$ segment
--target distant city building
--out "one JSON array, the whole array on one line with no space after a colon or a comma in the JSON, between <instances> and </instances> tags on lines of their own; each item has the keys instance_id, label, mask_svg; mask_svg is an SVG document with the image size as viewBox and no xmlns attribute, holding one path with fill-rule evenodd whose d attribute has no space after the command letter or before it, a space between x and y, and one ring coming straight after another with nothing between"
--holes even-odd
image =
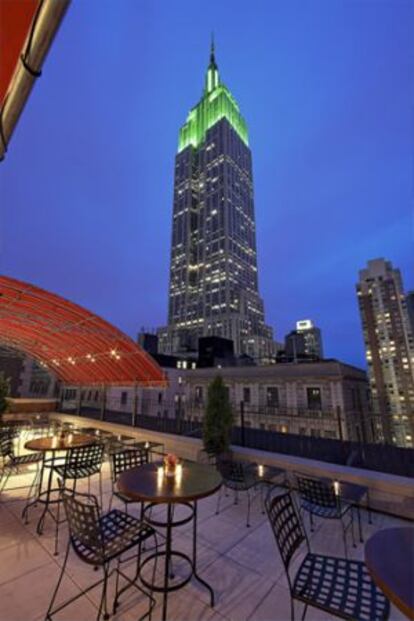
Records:
<instances>
[{"instance_id":1,"label":"distant city building","mask_svg":"<svg viewBox=\"0 0 414 621\"><path fill-rule=\"evenodd\" d=\"M407 293L405 297L407 310L410 323L411 329L412 334L414 334L414 291L411 291Z\"/></svg>"},{"instance_id":2,"label":"distant city building","mask_svg":"<svg viewBox=\"0 0 414 621\"><path fill-rule=\"evenodd\" d=\"M321 330L313 324L312 320L306 319L308 320L301 320L296 322L296 331L304 337L305 354L314 358L323 359L323 350Z\"/></svg>"},{"instance_id":3,"label":"distant city building","mask_svg":"<svg viewBox=\"0 0 414 621\"><path fill-rule=\"evenodd\" d=\"M137 342L144 350L151 354L158 354L158 338L157 334L142 331L138 333Z\"/></svg>"},{"instance_id":4,"label":"distant city building","mask_svg":"<svg viewBox=\"0 0 414 621\"><path fill-rule=\"evenodd\" d=\"M258 290L255 223L251 152L249 148L247 126L236 101L226 86L221 82L212 46L203 94L197 105L191 110L185 123L180 130L178 152L175 159L175 172L169 297L168 326L159 330L159 351L167 354L197 351L199 337L218 336L233 340L235 355L246 354L258 360L272 356L274 352L272 329L265 324L263 303Z\"/></svg>"},{"instance_id":5,"label":"distant city building","mask_svg":"<svg viewBox=\"0 0 414 621\"><path fill-rule=\"evenodd\" d=\"M393 268L391 262L380 259L368 261L368 267L360 271L357 289L369 375L372 398L374 409L381 414L385 441L405 447L414 447L414 340L406 303L400 271Z\"/></svg>"},{"instance_id":6,"label":"distant city building","mask_svg":"<svg viewBox=\"0 0 414 621\"><path fill-rule=\"evenodd\" d=\"M198 356L198 367L206 367L229 366L234 365L234 346L232 340L214 336L202 337L199 339Z\"/></svg>"},{"instance_id":7,"label":"distant city building","mask_svg":"<svg viewBox=\"0 0 414 621\"><path fill-rule=\"evenodd\" d=\"M0 347L0 370L10 381L10 396L15 398L28 397L51 397L55 396L56 386L56 378L37 362L22 352L10 348Z\"/></svg>"},{"instance_id":8,"label":"distant city building","mask_svg":"<svg viewBox=\"0 0 414 621\"><path fill-rule=\"evenodd\" d=\"M311 320L301 320L296 323L296 330L291 331L285 338L285 355L288 360L297 360L302 358L323 359L323 352L321 332L320 329L315 326Z\"/></svg>"},{"instance_id":9,"label":"distant city building","mask_svg":"<svg viewBox=\"0 0 414 621\"><path fill-rule=\"evenodd\" d=\"M22 353L7 347L0 347L0 371L9 382L9 396L14 397L19 396L19 392L21 385L21 378L24 367L25 356Z\"/></svg>"},{"instance_id":10,"label":"distant city building","mask_svg":"<svg viewBox=\"0 0 414 621\"><path fill-rule=\"evenodd\" d=\"M236 424L240 424L241 403L243 403L244 421L245 426L265 431L272 431L325 438L372 442L376 441L375 428L371 423L371 414L368 393L368 382L364 371L335 360L304 362L300 364L282 363L265 366L242 366L215 368L165 368L169 381L168 387L162 391L138 387L136 394L131 387L110 387L106 393L106 406L112 412L120 412L129 418L134 410L139 415L156 417L168 430L168 423L177 418L192 422L198 429L202 426L207 400L208 387L215 376L221 375L228 389ZM75 385L63 391L63 407L66 411L75 410L79 406L78 389ZM100 407L99 390L84 388L82 392L82 403L86 410Z\"/></svg>"}]
</instances>

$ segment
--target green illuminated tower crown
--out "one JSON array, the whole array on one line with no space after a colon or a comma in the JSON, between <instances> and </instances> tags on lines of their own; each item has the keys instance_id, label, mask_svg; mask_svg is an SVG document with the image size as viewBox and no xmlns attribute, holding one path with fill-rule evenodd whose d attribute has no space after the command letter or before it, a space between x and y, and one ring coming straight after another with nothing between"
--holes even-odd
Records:
<instances>
[{"instance_id":1,"label":"green illuminated tower crown","mask_svg":"<svg viewBox=\"0 0 414 621\"><path fill-rule=\"evenodd\" d=\"M186 121L180 130L179 139L178 152L182 151L190 144L196 148L204 141L207 130L222 118L226 118L244 143L248 146L248 134L246 122L240 113L238 105L228 88L220 81L219 73L215 58L214 42L212 42L210 56L210 60L206 76L204 92L201 99L196 106L191 109Z\"/></svg>"}]
</instances>

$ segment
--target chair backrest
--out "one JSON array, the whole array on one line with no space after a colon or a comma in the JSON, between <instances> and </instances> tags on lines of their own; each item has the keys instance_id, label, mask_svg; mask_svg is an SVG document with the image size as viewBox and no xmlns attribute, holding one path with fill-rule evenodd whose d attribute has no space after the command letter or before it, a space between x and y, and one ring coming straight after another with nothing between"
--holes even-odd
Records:
<instances>
[{"instance_id":1,"label":"chair backrest","mask_svg":"<svg viewBox=\"0 0 414 621\"><path fill-rule=\"evenodd\" d=\"M87 562L91 562L91 555L94 560L104 558L104 541L100 526L100 515L99 506L96 497L92 495L75 493L75 494L62 490L62 497L66 516L68 523L71 542L76 552L81 558Z\"/></svg>"},{"instance_id":2,"label":"chair backrest","mask_svg":"<svg viewBox=\"0 0 414 621\"><path fill-rule=\"evenodd\" d=\"M111 454L112 476L112 480L115 484L116 481L123 472L148 463L148 451L137 448L128 448L123 450L115 452Z\"/></svg>"},{"instance_id":3,"label":"chair backrest","mask_svg":"<svg viewBox=\"0 0 414 621\"><path fill-rule=\"evenodd\" d=\"M309 550L307 537L292 499L290 491L280 494L280 488L275 486L270 489L265 501L265 507L270 524L290 583L289 573L288 572L290 563L296 551L300 548L304 542Z\"/></svg>"},{"instance_id":4,"label":"chair backrest","mask_svg":"<svg viewBox=\"0 0 414 621\"><path fill-rule=\"evenodd\" d=\"M302 499L310 503L323 507L334 508L338 506L338 498L335 493L333 485L314 478L303 477L299 475L296 475L297 483L299 492Z\"/></svg>"},{"instance_id":5,"label":"chair backrest","mask_svg":"<svg viewBox=\"0 0 414 621\"><path fill-rule=\"evenodd\" d=\"M222 460L218 459L217 462L217 468L224 480L235 482L243 483L245 479L245 466L242 462L229 459Z\"/></svg>"},{"instance_id":6,"label":"chair backrest","mask_svg":"<svg viewBox=\"0 0 414 621\"><path fill-rule=\"evenodd\" d=\"M92 445L84 447L74 447L69 450L67 454L65 465L66 468L74 469L89 468L100 468L103 460L104 451L104 447L102 443L96 443Z\"/></svg>"},{"instance_id":7,"label":"chair backrest","mask_svg":"<svg viewBox=\"0 0 414 621\"><path fill-rule=\"evenodd\" d=\"M13 458L14 454L13 445L13 436L3 431L0 436L0 457L4 459L4 458L8 457L9 458Z\"/></svg>"}]
</instances>

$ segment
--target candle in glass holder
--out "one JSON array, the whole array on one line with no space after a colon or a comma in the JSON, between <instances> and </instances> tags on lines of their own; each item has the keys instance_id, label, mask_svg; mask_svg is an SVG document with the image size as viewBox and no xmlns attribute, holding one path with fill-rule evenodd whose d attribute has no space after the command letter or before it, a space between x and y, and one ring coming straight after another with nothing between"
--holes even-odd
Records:
<instances>
[{"instance_id":1,"label":"candle in glass holder","mask_svg":"<svg viewBox=\"0 0 414 621\"><path fill-rule=\"evenodd\" d=\"M52 448L56 448L57 446L57 438L58 437L54 436L52 438Z\"/></svg>"},{"instance_id":2,"label":"candle in glass holder","mask_svg":"<svg viewBox=\"0 0 414 621\"><path fill-rule=\"evenodd\" d=\"M163 466L159 466L157 469L157 484L160 488L161 487L163 480L164 474L164 470Z\"/></svg>"},{"instance_id":3,"label":"candle in glass holder","mask_svg":"<svg viewBox=\"0 0 414 621\"><path fill-rule=\"evenodd\" d=\"M148 451L149 447L149 443L147 440L145 443L145 449L147 449Z\"/></svg>"},{"instance_id":4,"label":"candle in glass holder","mask_svg":"<svg viewBox=\"0 0 414 621\"><path fill-rule=\"evenodd\" d=\"M67 436L67 440L70 445L73 441L73 434L71 433Z\"/></svg>"},{"instance_id":5,"label":"candle in glass holder","mask_svg":"<svg viewBox=\"0 0 414 621\"><path fill-rule=\"evenodd\" d=\"M264 468L262 464L259 464L258 469L258 473L260 477L262 477L264 473Z\"/></svg>"},{"instance_id":6,"label":"candle in glass holder","mask_svg":"<svg viewBox=\"0 0 414 621\"><path fill-rule=\"evenodd\" d=\"M335 480L333 484L335 496L339 496L340 486L339 481Z\"/></svg>"}]
</instances>

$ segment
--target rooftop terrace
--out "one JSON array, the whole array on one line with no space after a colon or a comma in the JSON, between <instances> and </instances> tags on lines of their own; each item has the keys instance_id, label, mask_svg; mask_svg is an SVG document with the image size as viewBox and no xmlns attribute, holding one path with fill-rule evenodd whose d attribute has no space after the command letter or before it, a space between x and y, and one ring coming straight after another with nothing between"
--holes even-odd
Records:
<instances>
[{"instance_id":1,"label":"rooftop terrace","mask_svg":"<svg viewBox=\"0 0 414 621\"><path fill-rule=\"evenodd\" d=\"M207 592L193 581L181 590L170 594L168 602L168 620L239 621L283 621L290 618L290 597L282 563L267 518L262 512L259 494L252 503L251 528L246 528L246 499L240 493L240 503L235 505L231 496L223 496L221 513L216 515L217 495L199 501L198 540L198 567L200 575L213 585L217 601L213 610L209 605ZM60 527L60 555L54 556L54 524L50 518L46 520L43 536L37 536L35 526L40 509L36 507L31 511L29 524L25 525L20 516L25 502L26 490L7 490L0 495L0 621L36 621L44 618L64 557L64 551L68 535L66 522ZM312 552L343 556L342 534L335 520L317 520L315 533L309 533ZM58 601L72 596L97 579L96 572L73 555L70 559ZM58 619L86 621L96 618L101 590L97 588L54 617ZM147 601L135 591L129 590L113 620L131 621L137 619L146 611ZM405 526L410 523L405 519L374 511L372 524L368 523L366 512L362 510L363 526L365 541L378 530L395 526ZM191 524L174 531L174 547L189 553L191 547ZM109 465L106 461L103 471L104 509L108 508L112 490ZM27 484L31 475L29 470L10 478L8 488ZM310 621L334 618L310 607L306 618ZM349 546L350 558L360 559L364 558L364 544L359 543L355 549ZM156 621L162 617L159 596L152 618ZM174 572L177 580L185 570L179 562L174 562ZM392 606L390 619L397 620L406 618ZM396 496L394 509L397 514L403 499ZM87 491L87 483L79 481L79 491ZM155 439L136 430L130 432L146 438ZM296 603L297 619L302 613L302 606ZM99 425L96 421L82 420L82 424ZM97 484L92 477L92 492L97 493ZM137 515L138 505L131 505L131 513ZM132 577L135 566L132 561L128 568ZM170 451L169 437L165 434L164 441ZM182 443L182 453L189 452ZM120 428L112 426L116 434ZM111 584L109 596L115 587Z\"/></svg>"}]
</instances>

